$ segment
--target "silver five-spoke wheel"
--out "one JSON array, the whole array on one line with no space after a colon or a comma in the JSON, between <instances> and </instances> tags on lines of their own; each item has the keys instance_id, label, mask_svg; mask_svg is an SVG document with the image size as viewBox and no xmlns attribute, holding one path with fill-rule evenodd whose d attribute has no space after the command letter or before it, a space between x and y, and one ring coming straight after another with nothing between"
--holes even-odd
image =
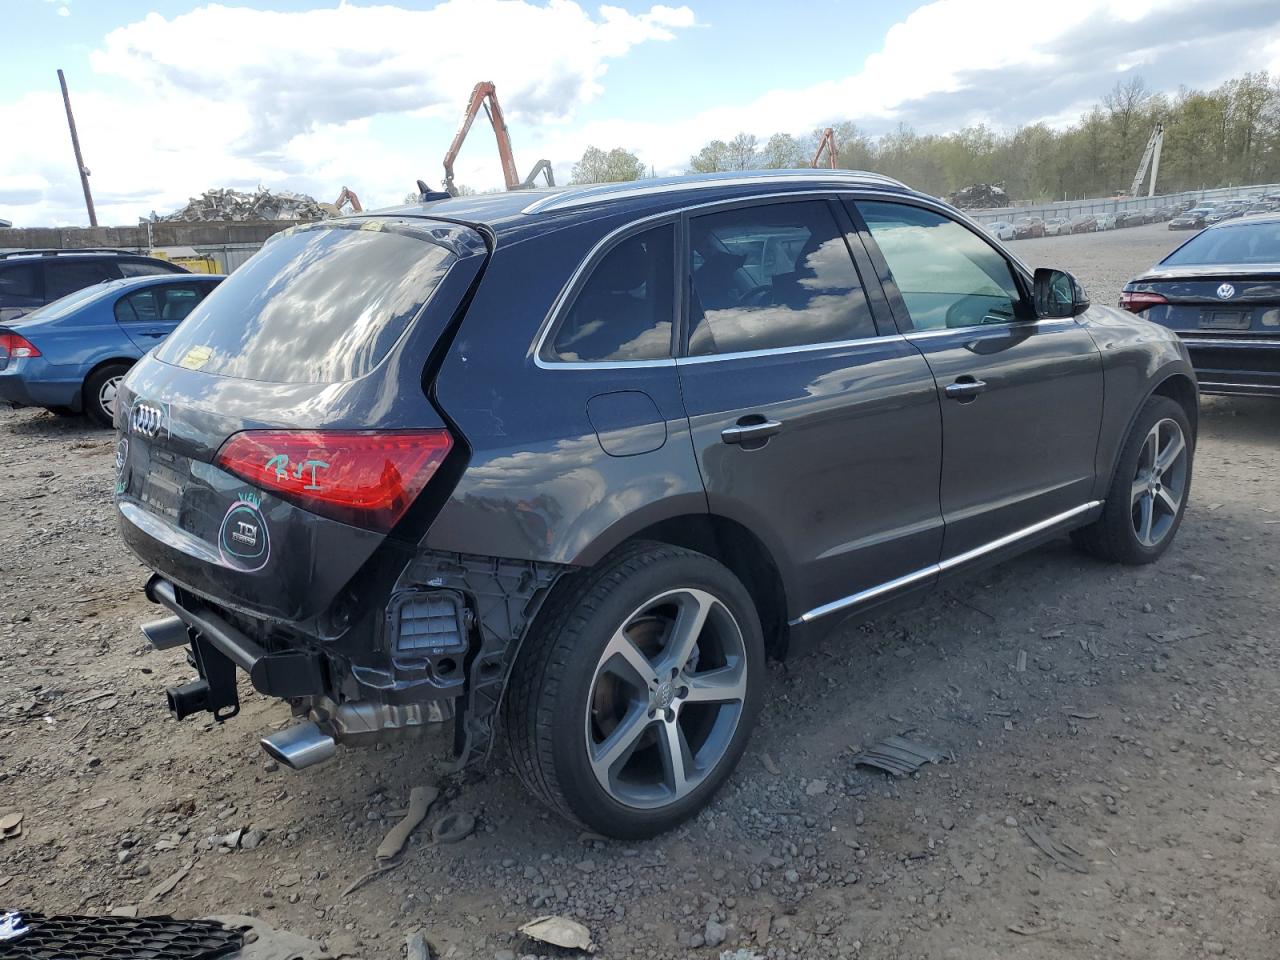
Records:
<instances>
[{"instance_id":1,"label":"silver five-spoke wheel","mask_svg":"<svg viewBox=\"0 0 1280 960\"><path fill-rule=\"evenodd\" d=\"M1164 418L1155 423L1147 434L1138 458L1137 470L1131 486L1132 519L1137 540L1144 546L1153 547L1160 543L1172 528L1179 513L1186 490L1187 466L1187 444L1181 427L1174 419Z\"/></svg>"},{"instance_id":2,"label":"silver five-spoke wheel","mask_svg":"<svg viewBox=\"0 0 1280 960\"><path fill-rule=\"evenodd\" d=\"M642 604L620 625L602 652L594 674L585 720L585 733L591 769L602 788L617 802L636 809L669 805L694 790L725 756L739 722L747 692L747 660L742 630L725 604L706 591L690 588L665 591Z\"/></svg>"}]
</instances>

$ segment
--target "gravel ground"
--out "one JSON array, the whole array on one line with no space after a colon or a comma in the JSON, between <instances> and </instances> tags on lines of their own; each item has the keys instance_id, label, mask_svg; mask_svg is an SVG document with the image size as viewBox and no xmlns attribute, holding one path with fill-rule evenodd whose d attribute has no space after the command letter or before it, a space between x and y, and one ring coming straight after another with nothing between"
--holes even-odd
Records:
<instances>
[{"instance_id":1,"label":"gravel ground","mask_svg":"<svg viewBox=\"0 0 1280 960\"><path fill-rule=\"evenodd\" d=\"M537 914L563 914L587 924L604 957L861 958L1273 958L1280 922L1280 672L1275 658L1280 403L1206 399L1192 503L1176 544L1157 566L1125 570L1081 557L1063 540L965 581L907 611L834 634L817 651L772 669L767 710L739 771L711 808L682 829L651 842L621 845L582 835L531 804L504 760L461 781L442 776L443 738L371 751L341 751L336 761L298 774L279 770L258 751L257 736L288 723L286 708L243 689L244 711L233 723L171 721L161 691L190 675L180 652L150 652L136 630L155 610L140 597L144 573L117 542L109 501L113 442L81 420L28 411L0 412L0 584L0 813L22 812L22 836L0 841L0 901L48 912L102 912L121 906L185 916L245 913L324 943L332 957L401 958L407 934L422 930L438 956L503 960L538 950L515 929ZM1097 235L1022 241L1012 247L1028 261L1075 271L1098 302L1114 303L1123 280L1160 257L1180 238L1159 225ZM345 896L344 888L375 865L372 853L419 783L443 788L430 816L467 811L479 818L476 834L456 844L432 846L427 824L415 834L400 866ZM902 733L946 749L954 760L897 781L850 763L857 746Z\"/></svg>"}]
</instances>

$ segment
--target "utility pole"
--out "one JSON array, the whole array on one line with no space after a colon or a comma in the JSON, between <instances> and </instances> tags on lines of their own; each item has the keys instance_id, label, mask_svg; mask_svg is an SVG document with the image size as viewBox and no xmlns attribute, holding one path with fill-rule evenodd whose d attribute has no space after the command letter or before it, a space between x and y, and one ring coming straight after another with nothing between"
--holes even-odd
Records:
<instances>
[{"instance_id":1,"label":"utility pole","mask_svg":"<svg viewBox=\"0 0 1280 960\"><path fill-rule=\"evenodd\" d=\"M66 81L62 68L57 71L64 103L77 167L82 185L89 220L92 227L98 226L94 205L88 180L90 171L84 164L71 105Z\"/></svg>"}]
</instances>

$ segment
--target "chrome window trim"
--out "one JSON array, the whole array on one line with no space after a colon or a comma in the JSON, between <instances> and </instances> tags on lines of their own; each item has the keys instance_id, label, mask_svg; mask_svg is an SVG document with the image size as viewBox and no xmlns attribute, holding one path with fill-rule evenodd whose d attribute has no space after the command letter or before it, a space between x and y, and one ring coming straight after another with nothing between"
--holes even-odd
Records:
<instances>
[{"instance_id":1,"label":"chrome window trim","mask_svg":"<svg viewBox=\"0 0 1280 960\"><path fill-rule=\"evenodd\" d=\"M929 577L949 571L981 557L1051 528L1103 505L1103 501L1090 501L959 554L902 576L809 610L789 622L790 627L810 623L832 613L851 608Z\"/></svg>"},{"instance_id":2,"label":"chrome window trim","mask_svg":"<svg viewBox=\"0 0 1280 960\"><path fill-rule=\"evenodd\" d=\"M593 265L598 255L620 235L634 231L651 222L681 216L690 212L715 207L739 205L758 201L781 200L798 197L830 197L839 195L845 188L829 188L823 189L775 192L747 197L721 198L663 211L633 220L616 228L597 241L579 263L553 302L537 333L531 352L534 365L542 369L611 369L641 365L663 365L674 362L676 358L672 357L655 360L574 361L544 360L541 355L549 334L559 321L570 291L574 289L589 265ZM867 339L883 340L894 334ZM812 346L817 349L831 345L825 343ZM681 362L694 358L682 357Z\"/></svg>"},{"instance_id":3,"label":"chrome window trim","mask_svg":"<svg viewBox=\"0 0 1280 960\"><path fill-rule=\"evenodd\" d=\"M575 191L569 190L539 198L522 209L522 214L570 210L610 200L619 200L689 191L707 187L727 187L792 183L824 183L848 181L852 184L892 185L908 189L904 184L889 177L872 172L835 170L820 173L807 171L761 173L756 175L721 178L695 179L674 183L647 185L642 181L611 185L594 185ZM835 189L847 189L846 185Z\"/></svg>"},{"instance_id":4,"label":"chrome window trim","mask_svg":"<svg viewBox=\"0 0 1280 960\"><path fill-rule=\"evenodd\" d=\"M963 327L917 330L912 330L903 335L908 341L950 335L956 335L988 330L1007 331L1017 328L1077 325L1075 318L1042 318L1044 319L1003 321L999 323L981 324Z\"/></svg>"},{"instance_id":5,"label":"chrome window trim","mask_svg":"<svg viewBox=\"0 0 1280 960\"><path fill-rule=\"evenodd\" d=\"M890 342L901 342L906 339L900 333L887 335L782 347L765 348L716 354L679 357L675 361L678 366L732 360L828 350L836 350Z\"/></svg>"}]
</instances>

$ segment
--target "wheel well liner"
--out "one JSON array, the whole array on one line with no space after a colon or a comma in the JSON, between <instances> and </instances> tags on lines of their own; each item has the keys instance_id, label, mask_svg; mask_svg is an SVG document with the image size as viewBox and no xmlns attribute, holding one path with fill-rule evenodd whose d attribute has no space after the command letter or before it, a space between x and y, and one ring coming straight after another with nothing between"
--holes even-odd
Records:
<instances>
[{"instance_id":1,"label":"wheel well liner","mask_svg":"<svg viewBox=\"0 0 1280 960\"><path fill-rule=\"evenodd\" d=\"M1189 376L1179 373L1174 373L1163 380L1152 390L1150 395L1159 395L1168 397L1182 406L1194 430L1198 430L1198 417L1199 409L1196 389Z\"/></svg>"}]
</instances>

